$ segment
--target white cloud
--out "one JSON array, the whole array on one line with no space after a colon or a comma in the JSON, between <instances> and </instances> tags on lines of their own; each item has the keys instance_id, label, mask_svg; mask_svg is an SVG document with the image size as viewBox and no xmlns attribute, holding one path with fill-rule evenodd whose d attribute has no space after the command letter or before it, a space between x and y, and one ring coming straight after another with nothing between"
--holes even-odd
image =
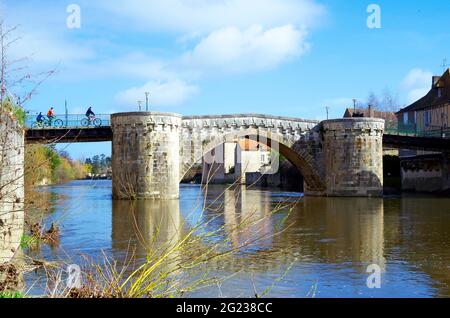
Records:
<instances>
[{"instance_id":1,"label":"white cloud","mask_svg":"<svg viewBox=\"0 0 450 318\"><path fill-rule=\"evenodd\" d=\"M306 53L310 46L307 40L307 30L324 16L326 10L314 0L127 0L101 0L94 2L83 0L78 1L82 9L82 29L75 31L68 30L65 25L67 14L64 3L58 6L40 5L39 1L31 0L26 4L13 2L8 5L9 18L13 23L23 25L23 39L15 49L14 56L32 55L33 62L42 69L61 63L57 80L79 81L84 78L95 79L120 78L124 80L141 80L144 85L119 92L116 97L117 101L134 108L138 99L143 99L144 91L152 91L152 105L165 106L181 104L198 92L197 85L193 83L202 78L226 72L246 72L270 69ZM142 31L168 35L172 32L173 42L178 47L170 52L164 51L162 57L152 57L147 53L156 49L150 45L138 44L120 32L131 31L134 26ZM103 31L121 35L112 38ZM40 24L32 23L39 18Z\"/></svg>"},{"instance_id":2,"label":"white cloud","mask_svg":"<svg viewBox=\"0 0 450 318\"><path fill-rule=\"evenodd\" d=\"M433 74L429 71L418 68L410 70L401 83L401 88L407 95L408 103L412 103L416 101L427 94L431 87L431 81Z\"/></svg>"},{"instance_id":3,"label":"white cloud","mask_svg":"<svg viewBox=\"0 0 450 318\"><path fill-rule=\"evenodd\" d=\"M0 16L4 12L4 20L7 28L15 27L17 29L11 34L11 38L18 38L9 52L11 59L28 58L35 64L48 64L55 65L59 63L64 64L96 58L95 48L88 45L83 41L76 39L75 34L68 31L65 20L67 15L64 5L60 6L55 6L43 5L41 1L35 1L31 0L26 2L12 1L14 2L0 2Z\"/></svg>"},{"instance_id":4,"label":"white cloud","mask_svg":"<svg viewBox=\"0 0 450 318\"><path fill-rule=\"evenodd\" d=\"M124 19L129 24L138 25L142 30L155 31L171 31L185 34L201 32L208 33L212 31L233 26L241 29L245 29L257 24L263 25L268 28L289 24L308 26L316 24L325 13L324 7L318 4L313 0L184 0L130 0L126 1L120 0L103 0L94 4L112 13L114 17L109 17L110 20Z\"/></svg>"},{"instance_id":5,"label":"white cloud","mask_svg":"<svg viewBox=\"0 0 450 318\"><path fill-rule=\"evenodd\" d=\"M138 101L145 101L145 92L150 92L151 96L151 106L176 106L183 103L197 93L198 89L197 87L181 80L175 79L161 82L159 81L150 81L140 87L134 87L119 93L116 97L117 102L121 104L121 107L132 109L136 109Z\"/></svg>"},{"instance_id":6,"label":"white cloud","mask_svg":"<svg viewBox=\"0 0 450 318\"><path fill-rule=\"evenodd\" d=\"M95 52L91 49L66 40L64 38L49 31L33 31L27 30L26 32L18 31L20 39L16 44L11 51L12 55L16 58L26 57L31 59L34 63L47 63L54 64L61 63L66 64L95 58Z\"/></svg>"},{"instance_id":7,"label":"white cloud","mask_svg":"<svg viewBox=\"0 0 450 318\"><path fill-rule=\"evenodd\" d=\"M194 67L205 70L217 70L231 72L241 72L272 68L291 58L297 57L305 53L309 49L309 44L305 41L306 33L304 30L296 29L293 25L288 25L265 30L259 25L255 25L243 31L235 27L224 28L213 32L201 41L192 51L185 54L182 59L183 63L190 67Z\"/></svg>"}]
</instances>

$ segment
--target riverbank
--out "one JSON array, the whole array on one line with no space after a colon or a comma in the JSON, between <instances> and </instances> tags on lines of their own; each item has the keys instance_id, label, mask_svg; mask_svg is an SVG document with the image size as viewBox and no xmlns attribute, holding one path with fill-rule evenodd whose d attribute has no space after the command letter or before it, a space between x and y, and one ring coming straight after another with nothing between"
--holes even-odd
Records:
<instances>
[{"instance_id":1,"label":"riverbank","mask_svg":"<svg viewBox=\"0 0 450 318\"><path fill-rule=\"evenodd\" d=\"M25 187L27 191L29 191L36 186L50 185L63 183L78 179L84 179L92 170L93 167L80 161L71 159L67 152L58 152L54 146L42 145L28 145L25 149Z\"/></svg>"}]
</instances>

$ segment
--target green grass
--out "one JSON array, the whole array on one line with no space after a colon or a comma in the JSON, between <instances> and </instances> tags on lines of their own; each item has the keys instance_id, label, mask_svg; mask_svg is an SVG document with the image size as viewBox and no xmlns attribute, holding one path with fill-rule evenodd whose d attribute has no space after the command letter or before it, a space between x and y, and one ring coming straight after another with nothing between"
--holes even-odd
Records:
<instances>
[{"instance_id":1,"label":"green grass","mask_svg":"<svg viewBox=\"0 0 450 318\"><path fill-rule=\"evenodd\" d=\"M0 299L15 299L24 298L24 296L21 292L11 291L8 291L4 292L0 292Z\"/></svg>"},{"instance_id":2,"label":"green grass","mask_svg":"<svg viewBox=\"0 0 450 318\"><path fill-rule=\"evenodd\" d=\"M38 241L35 237L27 235L23 235L21 238L21 240L20 244L21 248L28 248L37 244L38 242Z\"/></svg>"}]
</instances>

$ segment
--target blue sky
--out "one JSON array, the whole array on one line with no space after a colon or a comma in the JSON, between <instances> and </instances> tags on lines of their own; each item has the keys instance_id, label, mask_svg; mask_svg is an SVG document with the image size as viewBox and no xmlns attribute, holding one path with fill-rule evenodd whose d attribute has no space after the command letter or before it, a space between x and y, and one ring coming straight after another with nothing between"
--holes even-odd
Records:
<instances>
[{"instance_id":1,"label":"blue sky","mask_svg":"<svg viewBox=\"0 0 450 318\"><path fill-rule=\"evenodd\" d=\"M11 57L29 56L29 68L36 72L57 68L57 73L43 84L27 106L32 111L45 110L52 104L61 113L64 109L64 100L68 101L70 113L83 113L89 104L98 113L137 110L137 100L145 100L144 91L150 91L151 110L191 114L262 113L316 119L325 119L325 106L330 107L330 117L341 117L353 98L365 100L371 91L380 94L387 89L397 95L403 106L423 95L431 85L431 75L442 73L442 60L447 57L450 65L450 35L448 19L450 0L421 1L267 0L127 0L18 1L4 0L0 2L1 15L9 25L19 25L20 42L10 51ZM85 157L100 153L110 154L110 144L63 145L75 157ZM367 6L377 4L381 10L381 29L367 28ZM81 28L67 28L67 8L71 3L80 7Z\"/></svg>"}]
</instances>

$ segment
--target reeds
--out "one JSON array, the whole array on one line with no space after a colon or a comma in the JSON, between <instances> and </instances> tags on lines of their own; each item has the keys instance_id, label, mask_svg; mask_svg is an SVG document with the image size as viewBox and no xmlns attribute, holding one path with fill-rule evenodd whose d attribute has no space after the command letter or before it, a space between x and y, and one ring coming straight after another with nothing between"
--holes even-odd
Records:
<instances>
[{"instance_id":1,"label":"reeds","mask_svg":"<svg viewBox=\"0 0 450 318\"><path fill-rule=\"evenodd\" d=\"M68 288L62 278L64 276L61 270L52 273L48 278L47 297L90 298L170 298L187 297L193 292L208 287L220 285L230 277L218 277L214 270L218 264L229 262L232 257L244 254L257 245L271 236L277 235L286 227L286 223L275 227L277 232L266 233L263 229L264 222L280 211L292 211L295 203L280 203L271 210L262 214L256 209L252 211L247 211L240 221L233 225L227 224L217 227L211 226L215 221L222 217L222 213L217 213L213 206L204 202L198 203L202 205L202 215L205 211L214 212L214 216L207 220L199 216L196 225L188 225L185 221L177 220L168 221L174 223L170 236L165 236L164 241L159 238L164 229L157 226L151 237L147 238L148 233L142 233L137 225L135 229L139 247L144 249L146 256L144 262L138 263L134 260L137 246L129 247L127 259L124 264L120 264L104 252L100 261L95 261L86 257L81 274L81 288ZM246 239L238 242L232 238L243 233L251 233L251 235L245 235ZM140 202L136 202L131 205L132 211ZM133 217L136 213L131 213L123 217ZM240 191L234 191L236 196L240 196ZM260 295L264 295L269 291L265 291ZM285 222L285 218L280 222Z\"/></svg>"}]
</instances>

